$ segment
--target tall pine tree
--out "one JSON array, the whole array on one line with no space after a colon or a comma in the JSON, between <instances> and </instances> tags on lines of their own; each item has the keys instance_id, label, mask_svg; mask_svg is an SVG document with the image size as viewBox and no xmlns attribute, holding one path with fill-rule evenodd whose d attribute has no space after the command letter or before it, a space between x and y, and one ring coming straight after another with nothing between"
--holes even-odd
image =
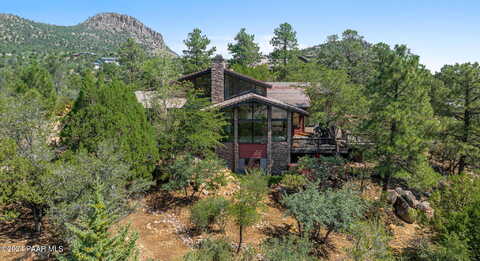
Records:
<instances>
[{"instance_id":1,"label":"tall pine tree","mask_svg":"<svg viewBox=\"0 0 480 261\"><path fill-rule=\"evenodd\" d=\"M190 73L203 70L209 67L211 61L211 57L216 50L216 47L208 48L210 41L206 35L202 35L202 31L198 28L196 28L188 34L188 38L183 41L187 48L186 50L183 50L183 55L182 60L184 67L184 73Z\"/></svg>"},{"instance_id":2,"label":"tall pine tree","mask_svg":"<svg viewBox=\"0 0 480 261\"><path fill-rule=\"evenodd\" d=\"M245 66L250 66L260 61L261 57L261 53L259 52L259 48L258 44L254 42L254 36L252 33L251 35L247 33L245 28L241 28L240 32L236 35L234 39L237 42L228 44L228 49L233 56L229 63L234 64L239 64Z\"/></svg>"},{"instance_id":3,"label":"tall pine tree","mask_svg":"<svg viewBox=\"0 0 480 261\"><path fill-rule=\"evenodd\" d=\"M287 23L282 23L279 27L274 29L274 36L271 40L270 43L274 48L273 52L270 55L270 59L280 73L280 80L285 79L287 72L287 66L288 62L294 58L297 53L298 49L298 44L296 34L291 25Z\"/></svg>"},{"instance_id":4,"label":"tall pine tree","mask_svg":"<svg viewBox=\"0 0 480 261\"><path fill-rule=\"evenodd\" d=\"M423 159L423 153L426 149L429 130L433 125L433 112L430 104L429 93L429 86L425 80L425 71L419 63L419 57L410 53L406 46L396 46L393 50L385 44L379 44L375 47L378 56L377 65L378 73L367 89L367 96L371 103L368 113L368 119L365 123L365 132L371 135L370 139L376 145L372 146L376 157L379 161L378 169L384 178L384 190L388 189L392 175L403 172L414 174Z\"/></svg>"}]
</instances>

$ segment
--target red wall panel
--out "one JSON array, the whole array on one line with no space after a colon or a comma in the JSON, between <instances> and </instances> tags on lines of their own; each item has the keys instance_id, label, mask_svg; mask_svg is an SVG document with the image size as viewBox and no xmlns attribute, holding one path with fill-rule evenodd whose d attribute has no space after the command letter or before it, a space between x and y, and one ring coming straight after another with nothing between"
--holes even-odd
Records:
<instances>
[{"instance_id":1,"label":"red wall panel","mask_svg":"<svg viewBox=\"0 0 480 261\"><path fill-rule=\"evenodd\" d=\"M239 158L266 158L267 156L267 145L265 144L239 144Z\"/></svg>"}]
</instances>

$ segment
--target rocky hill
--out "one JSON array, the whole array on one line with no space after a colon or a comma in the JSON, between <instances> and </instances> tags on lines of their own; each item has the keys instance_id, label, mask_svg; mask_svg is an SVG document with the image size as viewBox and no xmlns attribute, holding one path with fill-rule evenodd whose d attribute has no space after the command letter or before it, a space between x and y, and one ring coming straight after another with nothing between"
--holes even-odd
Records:
<instances>
[{"instance_id":1,"label":"rocky hill","mask_svg":"<svg viewBox=\"0 0 480 261\"><path fill-rule=\"evenodd\" d=\"M107 53L117 50L121 43L125 42L129 38L133 38L151 53L167 52L176 55L173 51L167 47L161 34L146 26L134 17L115 13L102 13L89 18L82 23L72 26L60 26L40 23L9 14L0 14L0 52L5 53L32 51L36 52L51 51L86 52Z\"/></svg>"}]
</instances>

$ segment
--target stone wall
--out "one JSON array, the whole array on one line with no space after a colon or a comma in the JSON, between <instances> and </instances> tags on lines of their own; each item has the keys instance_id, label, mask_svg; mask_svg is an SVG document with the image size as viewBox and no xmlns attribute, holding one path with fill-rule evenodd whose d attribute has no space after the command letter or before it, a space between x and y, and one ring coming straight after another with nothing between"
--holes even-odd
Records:
<instances>
[{"instance_id":1,"label":"stone wall","mask_svg":"<svg viewBox=\"0 0 480 261\"><path fill-rule=\"evenodd\" d=\"M272 146L271 155L272 163L271 170L273 174L278 174L288 169L288 165L290 162L290 149L288 145L288 142L272 142Z\"/></svg>"},{"instance_id":2,"label":"stone wall","mask_svg":"<svg viewBox=\"0 0 480 261\"><path fill-rule=\"evenodd\" d=\"M234 166L234 144L230 142L228 143L223 143L223 146L221 146L217 147L216 152L218 156L222 159L226 161L228 168L232 170Z\"/></svg>"},{"instance_id":3,"label":"stone wall","mask_svg":"<svg viewBox=\"0 0 480 261\"><path fill-rule=\"evenodd\" d=\"M220 55L216 55L218 56L214 57L213 62L211 69L211 95L212 103L219 103L223 101L224 101L224 76L225 62L222 56Z\"/></svg>"}]
</instances>

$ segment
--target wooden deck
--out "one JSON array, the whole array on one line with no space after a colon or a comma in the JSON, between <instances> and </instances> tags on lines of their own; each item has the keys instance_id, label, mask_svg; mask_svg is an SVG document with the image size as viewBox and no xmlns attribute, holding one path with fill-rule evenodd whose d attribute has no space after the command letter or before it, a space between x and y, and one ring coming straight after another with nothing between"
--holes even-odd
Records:
<instances>
[{"instance_id":1,"label":"wooden deck","mask_svg":"<svg viewBox=\"0 0 480 261\"><path fill-rule=\"evenodd\" d=\"M332 154L336 153L336 148L334 139L325 138L321 138L303 137L296 136L293 137L291 150L292 153L303 154L318 154L316 153L325 154ZM340 139L340 153L344 154L348 152L348 146L346 146L346 141Z\"/></svg>"}]
</instances>

